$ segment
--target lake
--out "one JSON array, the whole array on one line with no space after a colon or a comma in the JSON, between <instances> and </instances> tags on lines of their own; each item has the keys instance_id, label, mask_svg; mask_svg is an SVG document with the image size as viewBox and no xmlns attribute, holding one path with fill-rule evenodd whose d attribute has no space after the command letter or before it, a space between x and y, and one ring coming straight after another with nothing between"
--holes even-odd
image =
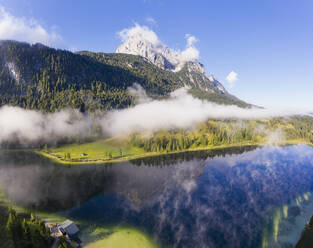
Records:
<instances>
[{"instance_id":1,"label":"lake","mask_svg":"<svg viewBox=\"0 0 313 248\"><path fill-rule=\"evenodd\" d=\"M0 186L12 203L35 211L49 213L74 220L79 223L84 237L89 229L101 226L128 226L137 228L156 240L163 247L292 247L298 239L305 223L313 212L313 148L305 145L279 147L247 147L183 153L142 159L130 162L108 165L90 165L68 166L58 165L31 152L21 151L0 151Z\"/></svg>"}]
</instances>

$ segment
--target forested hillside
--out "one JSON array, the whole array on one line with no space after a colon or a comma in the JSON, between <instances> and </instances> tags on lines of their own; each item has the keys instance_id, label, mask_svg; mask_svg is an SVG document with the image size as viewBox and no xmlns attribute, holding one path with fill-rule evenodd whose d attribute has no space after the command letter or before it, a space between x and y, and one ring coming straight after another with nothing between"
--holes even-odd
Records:
<instances>
[{"instance_id":1,"label":"forested hillside","mask_svg":"<svg viewBox=\"0 0 313 248\"><path fill-rule=\"evenodd\" d=\"M215 90L208 92L202 90L191 82L184 69L177 73L161 69L139 56L120 54L110 54L83 52L75 54L69 51L53 49L39 44L32 45L14 41L0 41L0 106L8 104L30 109L36 109L48 112L54 112L66 107L78 108L82 111L108 110L114 108L124 108L134 104L134 100L126 88L137 82L146 90L148 95L154 98L166 97L172 91L186 85L191 87L191 92L196 96L220 103L235 104L243 107L250 106L231 95L219 93Z\"/></svg>"},{"instance_id":2,"label":"forested hillside","mask_svg":"<svg viewBox=\"0 0 313 248\"><path fill-rule=\"evenodd\" d=\"M80 54L88 56L96 61L109 65L118 67L129 71L143 80L136 81L139 83L151 94L160 95L166 95L170 92L176 89L184 86L188 86L192 89L188 90L193 96L201 99L205 99L219 104L236 105L242 107L249 107L251 105L244 102L232 95L219 89L216 84L220 85L219 81L211 81L201 73L196 70L189 69L194 64L191 62L186 63L184 67L178 72L174 72L167 70L163 70L147 61L145 58L138 56L127 54L117 54L95 53L83 51L78 53ZM145 85L146 80L151 83L154 87L161 86L157 91L151 91L151 89Z\"/></svg>"}]
</instances>

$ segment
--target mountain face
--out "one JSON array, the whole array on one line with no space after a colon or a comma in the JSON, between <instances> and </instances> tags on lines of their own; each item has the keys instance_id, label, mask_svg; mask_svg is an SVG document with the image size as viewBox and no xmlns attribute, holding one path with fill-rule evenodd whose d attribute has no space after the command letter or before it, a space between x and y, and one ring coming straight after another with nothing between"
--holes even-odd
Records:
<instances>
[{"instance_id":1,"label":"mountain face","mask_svg":"<svg viewBox=\"0 0 313 248\"><path fill-rule=\"evenodd\" d=\"M145 39L139 34L131 36L131 37L116 49L116 53L123 53L127 54L138 55L144 58L148 61L162 69L166 70L170 70L174 72L182 72L188 77L190 82L186 82L186 85L198 87L202 90L207 91L213 93L228 94L223 85L216 80L212 75L208 77L206 76L204 66L196 60L189 60L187 61L181 57L180 53L170 49L163 44L159 43L155 44Z\"/></svg>"},{"instance_id":2,"label":"mountain face","mask_svg":"<svg viewBox=\"0 0 313 248\"><path fill-rule=\"evenodd\" d=\"M243 107L251 106L227 93L221 85L212 77L207 78L203 72L202 67L197 61L186 62L179 71L175 72L169 69L163 69L141 56L117 53L110 54L104 53L95 53L86 51L77 53L73 53L69 51L53 49L40 44L30 44L13 41L0 41L0 107L7 104L30 109L36 109L48 112L54 112L66 107L78 108L82 111L108 110L116 108L125 108L135 104L135 100L126 89L136 83L141 85L150 97L155 99L166 98L172 91L188 85L192 94L197 97L224 104L233 104Z\"/></svg>"},{"instance_id":3,"label":"mountain face","mask_svg":"<svg viewBox=\"0 0 313 248\"><path fill-rule=\"evenodd\" d=\"M178 62L175 57L175 54L170 51L167 47L160 45L157 46L139 36L133 36L122 44L116 49L116 53L123 53L127 54L138 55L145 58L153 64L161 68L175 71L177 66L178 66Z\"/></svg>"},{"instance_id":4,"label":"mountain face","mask_svg":"<svg viewBox=\"0 0 313 248\"><path fill-rule=\"evenodd\" d=\"M187 66L191 69L199 73L205 74L204 66L195 60L187 60L183 58L180 53L173 50L161 43L154 44L146 39L140 34L137 34L132 36L126 41L122 44L116 49L116 53L123 53L127 54L138 55L146 59L155 65L162 69L169 70L176 72L180 71L185 65L187 62Z\"/></svg>"}]
</instances>

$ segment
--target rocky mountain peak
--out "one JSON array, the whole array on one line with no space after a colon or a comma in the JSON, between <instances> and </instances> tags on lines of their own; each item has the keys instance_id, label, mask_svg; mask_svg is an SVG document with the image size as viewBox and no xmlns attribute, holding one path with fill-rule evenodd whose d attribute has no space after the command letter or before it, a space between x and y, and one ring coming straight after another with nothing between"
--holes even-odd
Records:
<instances>
[{"instance_id":1,"label":"rocky mountain peak","mask_svg":"<svg viewBox=\"0 0 313 248\"><path fill-rule=\"evenodd\" d=\"M137 33L127 38L127 40L116 49L116 53L123 53L142 56L148 61L153 64L161 68L166 70L170 70L174 72L178 72L188 78L188 83L185 85L195 87L207 92L222 94L228 94L222 84L215 79L213 75L207 77L205 71L204 66L195 59L189 60L180 52L174 50L169 48L157 39L151 39L149 40L139 33Z\"/></svg>"},{"instance_id":2,"label":"rocky mountain peak","mask_svg":"<svg viewBox=\"0 0 313 248\"><path fill-rule=\"evenodd\" d=\"M163 69L174 71L176 72L181 70L187 62L191 62L193 69L205 74L203 66L197 60L187 61L182 58L181 54L178 52L169 48L160 42L153 42L146 39L142 36L139 33L130 37L122 44L116 49L116 53L123 53L142 56L143 57L153 64Z\"/></svg>"}]
</instances>

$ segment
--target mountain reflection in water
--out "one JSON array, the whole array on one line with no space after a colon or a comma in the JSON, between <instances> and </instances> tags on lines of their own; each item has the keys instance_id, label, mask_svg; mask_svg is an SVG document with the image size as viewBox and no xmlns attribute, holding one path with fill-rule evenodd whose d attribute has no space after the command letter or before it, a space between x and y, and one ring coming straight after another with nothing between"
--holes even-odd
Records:
<instances>
[{"instance_id":1,"label":"mountain reflection in water","mask_svg":"<svg viewBox=\"0 0 313 248\"><path fill-rule=\"evenodd\" d=\"M263 227L274 208L287 203L298 196L313 189L313 148L304 145L283 147L237 148L169 155L110 165L92 165L67 167L54 164L48 160L27 152L2 152L0 160L0 186L11 201L19 205L54 212L60 211L67 217L84 221L107 225L129 225L139 227L156 237L164 246L173 247L257 247L261 244Z\"/></svg>"}]
</instances>

